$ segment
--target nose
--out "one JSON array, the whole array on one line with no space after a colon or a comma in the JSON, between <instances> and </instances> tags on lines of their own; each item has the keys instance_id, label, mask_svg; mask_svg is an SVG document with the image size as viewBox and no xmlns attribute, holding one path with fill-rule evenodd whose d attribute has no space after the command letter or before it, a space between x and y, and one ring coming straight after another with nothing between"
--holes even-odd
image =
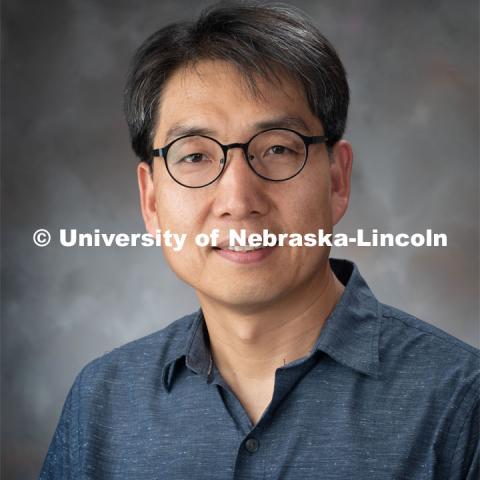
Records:
<instances>
[{"instance_id":1,"label":"nose","mask_svg":"<svg viewBox=\"0 0 480 480\"><path fill-rule=\"evenodd\" d=\"M267 193L267 181L261 178L251 169L246 160L244 150L240 147L231 147L227 153L226 161L227 163L221 176L217 181L215 187L215 196L213 204L213 213L218 218L228 218L231 220L244 220L253 217L259 217L265 215L269 210L269 201Z\"/></svg>"}]
</instances>

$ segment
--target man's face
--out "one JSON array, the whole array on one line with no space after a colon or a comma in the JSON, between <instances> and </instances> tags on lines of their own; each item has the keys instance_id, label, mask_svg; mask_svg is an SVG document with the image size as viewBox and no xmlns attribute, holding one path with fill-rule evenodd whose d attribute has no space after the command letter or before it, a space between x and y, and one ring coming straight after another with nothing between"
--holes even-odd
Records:
<instances>
[{"instance_id":1,"label":"man's face","mask_svg":"<svg viewBox=\"0 0 480 480\"><path fill-rule=\"evenodd\" d=\"M244 229L249 233L261 233L265 228L274 233L316 233L320 228L329 233L342 216L348 204L350 163L344 151L350 146L336 144L331 161L324 144L310 145L307 164L298 175L288 181L274 182L260 178L249 167L240 148L229 150L226 168L219 179L206 187L191 189L178 184L168 175L163 158L155 158L152 179L145 164L140 164L138 172L143 214L148 231L154 235L156 229L188 235L183 250L177 252L164 247L165 258L174 272L197 291L199 297L247 311L264 308L299 291L319 284L327 263L329 251L327 247L273 247L264 252L231 254L214 248L196 246L194 239L198 233L220 229L220 241L227 239L229 229ZM324 135L322 123L310 110L299 85L283 75L281 83L269 83L259 78L257 84L262 96L252 96L237 70L228 63L217 61L201 61L196 67L177 71L168 81L163 92L153 144L157 149L177 138L166 135L173 126L196 127L212 131L209 135L224 144L247 141L260 130L258 124L268 122L283 127L287 126L305 135Z\"/></svg>"}]
</instances>

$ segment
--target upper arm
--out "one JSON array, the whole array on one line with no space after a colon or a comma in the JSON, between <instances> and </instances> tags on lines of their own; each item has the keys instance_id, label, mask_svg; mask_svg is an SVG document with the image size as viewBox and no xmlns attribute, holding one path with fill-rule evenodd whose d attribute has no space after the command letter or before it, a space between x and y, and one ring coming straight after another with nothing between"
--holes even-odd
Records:
<instances>
[{"instance_id":1,"label":"upper arm","mask_svg":"<svg viewBox=\"0 0 480 480\"><path fill-rule=\"evenodd\" d=\"M450 470L451 479L466 480L477 480L480 476L480 437L479 433L480 425L480 414L479 416L480 405L477 400L464 417L464 420L459 433L452 459Z\"/></svg>"},{"instance_id":2,"label":"upper arm","mask_svg":"<svg viewBox=\"0 0 480 480\"><path fill-rule=\"evenodd\" d=\"M70 390L65 401L60 418L52 439L38 480L61 480L78 479L79 457L79 436L78 413L79 406L78 401L78 387L79 380L77 379Z\"/></svg>"}]
</instances>

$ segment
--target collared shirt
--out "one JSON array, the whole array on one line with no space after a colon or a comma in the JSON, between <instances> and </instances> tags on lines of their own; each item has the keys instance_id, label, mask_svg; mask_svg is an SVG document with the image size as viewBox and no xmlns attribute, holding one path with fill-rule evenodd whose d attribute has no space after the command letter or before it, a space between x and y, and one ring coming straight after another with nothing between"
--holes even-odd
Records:
<instances>
[{"instance_id":1,"label":"collared shirt","mask_svg":"<svg viewBox=\"0 0 480 480\"><path fill-rule=\"evenodd\" d=\"M175 321L163 330L114 350L86 366L79 375L69 393L40 476L40 480L126 479L130 480L261 479L384 480L477 479L479 464L479 351L419 319L377 301L353 263L331 259L332 269L345 287L342 297L326 321L310 354L276 369L273 398L256 425L252 424L245 410L212 361L205 321L201 311Z\"/></svg>"}]
</instances>

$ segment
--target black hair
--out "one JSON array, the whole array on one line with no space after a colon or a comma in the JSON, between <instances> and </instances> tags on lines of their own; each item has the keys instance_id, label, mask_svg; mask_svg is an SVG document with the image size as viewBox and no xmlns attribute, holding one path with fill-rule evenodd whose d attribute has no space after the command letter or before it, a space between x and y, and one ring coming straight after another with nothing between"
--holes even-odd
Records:
<instances>
[{"instance_id":1,"label":"black hair","mask_svg":"<svg viewBox=\"0 0 480 480\"><path fill-rule=\"evenodd\" d=\"M281 70L297 80L303 89L311 111L321 120L330 147L341 138L345 130L349 101L349 89L344 68L334 48L304 13L288 5L252 2L222 1L203 10L195 21L184 21L171 24L162 28L150 36L136 51L129 72L124 95L124 106L133 150L141 161L152 162L152 144L159 103L165 83L176 70L203 60L223 60L236 66L249 87L255 92L255 77L272 78Z\"/></svg>"}]
</instances>

